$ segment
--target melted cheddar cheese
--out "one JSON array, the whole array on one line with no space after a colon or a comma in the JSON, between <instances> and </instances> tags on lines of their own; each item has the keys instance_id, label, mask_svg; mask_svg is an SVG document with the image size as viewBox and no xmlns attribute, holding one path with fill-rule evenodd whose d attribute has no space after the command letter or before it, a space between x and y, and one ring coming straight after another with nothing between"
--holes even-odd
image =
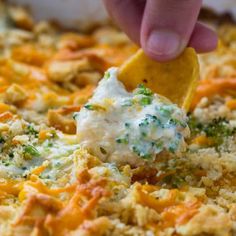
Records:
<instances>
[{"instance_id":1,"label":"melted cheddar cheese","mask_svg":"<svg viewBox=\"0 0 236 236\"><path fill-rule=\"evenodd\" d=\"M235 101L235 51L236 29L234 25L221 25L218 30L222 41L216 52L199 56L201 64L201 80L192 105L192 111L185 120L190 128L190 137L185 136L186 148L178 154L168 155L164 152L156 159L155 165L132 165L128 162L116 164L113 160L104 159L79 142L76 135L76 127L86 122L75 116L89 105L89 100L103 74L109 67L118 66L137 50L123 33L112 27L99 27L89 34L62 31L46 21L35 23L30 15L22 8L1 3L0 8L0 177L0 236L76 236L80 235L115 236L122 235L133 236L194 236L205 235L228 236L235 235L236 209L236 160L235 131L236 124ZM138 101L145 105L151 102L149 97ZM90 147L96 147L99 143L94 141ZM107 99L103 102L111 106L111 101ZM126 142L120 137L116 137L118 142ZM102 111L101 103L96 109ZM99 135L94 131L93 136ZM184 133L184 128L179 130Z\"/></svg>"}]
</instances>

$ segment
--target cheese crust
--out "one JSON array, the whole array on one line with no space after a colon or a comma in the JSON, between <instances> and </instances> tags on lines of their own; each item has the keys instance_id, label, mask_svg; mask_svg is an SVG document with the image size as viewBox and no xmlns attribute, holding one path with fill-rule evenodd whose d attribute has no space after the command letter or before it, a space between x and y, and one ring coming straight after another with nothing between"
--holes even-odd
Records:
<instances>
[{"instance_id":1,"label":"cheese crust","mask_svg":"<svg viewBox=\"0 0 236 236\"><path fill-rule=\"evenodd\" d=\"M150 236L154 235L169 236L192 236L207 235L226 236L235 235L236 211L236 146L235 142L236 124L236 79L236 61L235 57L236 27L230 24L222 25L217 28L221 41L217 50L212 53L199 56L201 67L201 79L193 101L191 111L188 117L188 125L190 129L190 137L186 137L186 149L181 151L181 155L159 155L154 165L144 165L139 156L125 163L118 163L111 159L104 159L79 142L76 133L76 114L90 105L88 101L105 71L112 66L118 66L138 49L131 43L123 33L111 27L100 27L88 35L75 32L64 32L48 22L35 23L27 11L22 8L1 3L0 45L1 49L0 66L0 236L7 236L115 236L121 235ZM99 146L96 140L93 147ZM137 160L141 160L141 164L137 165ZM150 101L145 98L144 103Z\"/></svg>"}]
</instances>

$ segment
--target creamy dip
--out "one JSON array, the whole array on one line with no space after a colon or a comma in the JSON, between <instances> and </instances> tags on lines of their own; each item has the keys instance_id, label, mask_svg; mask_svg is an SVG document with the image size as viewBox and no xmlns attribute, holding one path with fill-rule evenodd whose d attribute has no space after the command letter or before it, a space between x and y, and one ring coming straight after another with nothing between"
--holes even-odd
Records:
<instances>
[{"instance_id":1,"label":"creamy dip","mask_svg":"<svg viewBox=\"0 0 236 236\"><path fill-rule=\"evenodd\" d=\"M177 105L170 103L167 99L155 94L149 89L141 85L131 93L127 91L122 83L117 79L118 68L111 68L106 72L104 77L100 82L89 102L82 108L80 112L75 114L75 118L77 122L77 133L81 146L100 158L104 161L115 162L119 164L128 163L132 165L139 165L145 162L152 162L156 159L157 155L164 151L178 155L186 148L185 139L189 134L189 129L187 125L187 117L183 110L177 107Z\"/></svg>"}]
</instances>

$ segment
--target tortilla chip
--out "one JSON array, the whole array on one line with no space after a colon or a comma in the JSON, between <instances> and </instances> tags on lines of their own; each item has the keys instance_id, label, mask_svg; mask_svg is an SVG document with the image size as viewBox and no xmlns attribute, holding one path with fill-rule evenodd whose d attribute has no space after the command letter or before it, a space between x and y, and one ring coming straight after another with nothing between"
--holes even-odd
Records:
<instances>
[{"instance_id":1,"label":"tortilla chip","mask_svg":"<svg viewBox=\"0 0 236 236\"><path fill-rule=\"evenodd\" d=\"M166 97L171 101L186 110L188 110L190 106L193 95L198 83L199 75L199 68L198 59L195 50L192 48L187 48L179 57L169 62L161 63L155 61L147 57L141 49L132 57L120 67L118 78L123 82L127 89L131 91L136 88L139 84L143 84L154 92Z\"/></svg>"}]
</instances>

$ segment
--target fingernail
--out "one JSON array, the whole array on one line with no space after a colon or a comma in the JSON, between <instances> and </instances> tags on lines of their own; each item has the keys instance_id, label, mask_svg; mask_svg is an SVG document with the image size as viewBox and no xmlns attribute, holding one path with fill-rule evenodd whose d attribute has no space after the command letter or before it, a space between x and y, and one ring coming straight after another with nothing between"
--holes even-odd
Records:
<instances>
[{"instance_id":1,"label":"fingernail","mask_svg":"<svg viewBox=\"0 0 236 236\"><path fill-rule=\"evenodd\" d=\"M182 49L184 44L183 43L181 40L180 36L176 33L171 31L163 30L154 30L156 31L152 31L147 41L147 48L146 46L147 51L153 55L160 56L167 56L178 55Z\"/></svg>"}]
</instances>

